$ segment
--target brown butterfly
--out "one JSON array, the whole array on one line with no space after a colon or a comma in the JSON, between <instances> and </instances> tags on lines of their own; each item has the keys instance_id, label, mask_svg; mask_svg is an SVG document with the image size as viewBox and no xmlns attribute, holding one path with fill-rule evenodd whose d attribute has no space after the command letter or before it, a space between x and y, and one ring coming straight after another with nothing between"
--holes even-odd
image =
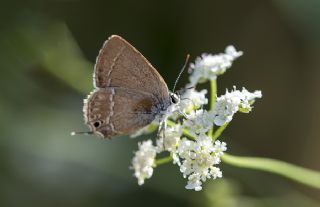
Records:
<instances>
[{"instance_id":1,"label":"brown butterfly","mask_svg":"<svg viewBox=\"0 0 320 207\"><path fill-rule=\"evenodd\" d=\"M142 54L124 39L116 35L112 35L103 45L96 60L93 77L94 89L84 101L83 111L85 122L90 128L90 132L78 132L72 133L93 134L108 138L119 135L127 135L132 133L151 123L157 116L166 111L169 106L178 102L179 98L176 94L169 92L167 85L161 76Z\"/></svg>"}]
</instances>

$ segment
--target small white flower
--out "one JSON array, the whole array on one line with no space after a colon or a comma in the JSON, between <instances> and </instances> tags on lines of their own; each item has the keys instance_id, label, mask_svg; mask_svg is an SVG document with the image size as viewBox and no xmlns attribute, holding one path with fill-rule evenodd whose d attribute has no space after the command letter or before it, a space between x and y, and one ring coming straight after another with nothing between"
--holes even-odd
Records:
<instances>
[{"instance_id":1,"label":"small white flower","mask_svg":"<svg viewBox=\"0 0 320 207\"><path fill-rule=\"evenodd\" d=\"M262 96L261 91L256 91L253 93L248 92L244 87L242 91L236 90L235 86L233 90L233 91L230 92L227 90L225 95L218 97L215 105L214 112L214 117L215 115L214 121L215 125L220 126L224 125L232 120L234 114L238 111L245 112L247 113L251 111L252 107L251 105L253 104L256 98L261 98Z\"/></svg>"},{"instance_id":2,"label":"small white flower","mask_svg":"<svg viewBox=\"0 0 320 207\"><path fill-rule=\"evenodd\" d=\"M176 152L179 157L179 161L174 162L180 166L180 170L184 178L188 178L188 184L186 185L186 189L193 189L197 191L202 190L202 183L209 179L214 179L222 177L222 173L220 169L214 166L220 163L220 158L223 153L226 149L226 145L224 142L216 141L213 145L211 138L207 136L203 135L198 137L195 141L185 139L185 138L181 140Z\"/></svg>"},{"instance_id":3,"label":"small white flower","mask_svg":"<svg viewBox=\"0 0 320 207\"><path fill-rule=\"evenodd\" d=\"M236 51L235 47L231 45L230 45L226 47L225 52L225 53L231 57L229 58L233 60L243 55L243 52L241 51Z\"/></svg>"},{"instance_id":4,"label":"small white flower","mask_svg":"<svg viewBox=\"0 0 320 207\"><path fill-rule=\"evenodd\" d=\"M184 187L187 189L192 189L190 190L194 189L196 191L201 191L202 189L202 182L200 181L199 174L193 174L189 176L188 179L188 184Z\"/></svg>"},{"instance_id":5,"label":"small white flower","mask_svg":"<svg viewBox=\"0 0 320 207\"><path fill-rule=\"evenodd\" d=\"M172 127L168 127L165 132L165 137L161 136L158 140L157 138L157 151L158 153L163 151L166 150L170 152L174 152L177 146L179 141L182 134L182 132L181 125L177 124L176 124Z\"/></svg>"},{"instance_id":6,"label":"small white flower","mask_svg":"<svg viewBox=\"0 0 320 207\"><path fill-rule=\"evenodd\" d=\"M139 145L139 149L135 153L135 155L132 161L132 168L135 172L134 175L138 180L138 184L140 185L144 184L144 180L149 178L152 176L153 172L153 166L155 161L156 153L156 147L154 146L153 145L151 140L148 140L138 144Z\"/></svg>"},{"instance_id":7,"label":"small white flower","mask_svg":"<svg viewBox=\"0 0 320 207\"><path fill-rule=\"evenodd\" d=\"M207 81L208 80L215 80L217 76L223 74L226 70L232 66L232 62L243 54L241 51L236 51L234 47L233 46L229 46L225 49L225 53L218 54L216 55L208 54L204 54L203 53L201 57L196 58L195 63L190 65L190 69L192 73L189 78L190 79L190 83L193 87L194 86L198 83L202 83Z\"/></svg>"},{"instance_id":8,"label":"small white flower","mask_svg":"<svg viewBox=\"0 0 320 207\"><path fill-rule=\"evenodd\" d=\"M208 104L208 100L206 97L206 95L208 91L205 89L201 90L200 92L196 90L193 88L189 89L187 89L184 94L181 95L181 97L180 108L186 112L193 109L194 108L199 108L203 105Z\"/></svg>"},{"instance_id":9,"label":"small white flower","mask_svg":"<svg viewBox=\"0 0 320 207\"><path fill-rule=\"evenodd\" d=\"M218 140L216 140L214 144L214 150L213 150L215 154L215 163L218 164L221 162L220 158L223 154L223 152L227 150L226 143L224 142L222 142Z\"/></svg>"},{"instance_id":10,"label":"small white flower","mask_svg":"<svg viewBox=\"0 0 320 207\"><path fill-rule=\"evenodd\" d=\"M202 109L198 109L200 110L195 110L190 113L187 118L184 122L184 125L189 131L192 135L196 136L200 134L205 134L208 130L212 128L215 117L213 112L204 110Z\"/></svg>"},{"instance_id":11,"label":"small white flower","mask_svg":"<svg viewBox=\"0 0 320 207\"><path fill-rule=\"evenodd\" d=\"M234 114L239 110L239 106L241 102L241 100L239 97L235 96L227 91L226 94L219 97L217 99L214 109L215 118L214 121L215 125L220 126L224 125L226 123L230 122L232 119Z\"/></svg>"},{"instance_id":12,"label":"small white flower","mask_svg":"<svg viewBox=\"0 0 320 207\"><path fill-rule=\"evenodd\" d=\"M243 87L240 95L242 101L239 107L239 111L246 113L250 112L252 110L252 106L251 106L254 102L256 98L261 98L262 96L262 95L261 91L254 91L252 94Z\"/></svg>"}]
</instances>

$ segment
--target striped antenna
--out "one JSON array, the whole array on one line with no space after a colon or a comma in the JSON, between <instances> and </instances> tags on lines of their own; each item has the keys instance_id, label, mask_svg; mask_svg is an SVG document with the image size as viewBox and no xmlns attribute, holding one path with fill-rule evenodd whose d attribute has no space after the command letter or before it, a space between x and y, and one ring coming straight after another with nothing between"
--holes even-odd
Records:
<instances>
[{"instance_id":1,"label":"striped antenna","mask_svg":"<svg viewBox=\"0 0 320 207\"><path fill-rule=\"evenodd\" d=\"M184 64L176 80L174 84L173 91L172 91L174 94L176 86L178 82L178 81L180 78L185 69L190 57L190 53L189 55L188 53Z\"/></svg>"}]
</instances>

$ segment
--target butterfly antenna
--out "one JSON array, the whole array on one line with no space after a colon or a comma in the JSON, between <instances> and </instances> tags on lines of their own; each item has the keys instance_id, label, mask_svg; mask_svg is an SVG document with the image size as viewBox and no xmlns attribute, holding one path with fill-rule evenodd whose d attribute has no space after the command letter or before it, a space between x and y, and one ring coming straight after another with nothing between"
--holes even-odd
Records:
<instances>
[{"instance_id":1,"label":"butterfly antenna","mask_svg":"<svg viewBox=\"0 0 320 207\"><path fill-rule=\"evenodd\" d=\"M189 60L190 56L188 53L184 64L181 70L180 71L179 75L178 76L175 81L173 89L172 93L173 92L174 94L176 86L178 82L178 81L180 78L186 67Z\"/></svg>"},{"instance_id":2,"label":"butterfly antenna","mask_svg":"<svg viewBox=\"0 0 320 207\"><path fill-rule=\"evenodd\" d=\"M94 133L92 131L88 131L86 132L71 132L71 136L73 136L81 134L87 135L91 135Z\"/></svg>"}]
</instances>

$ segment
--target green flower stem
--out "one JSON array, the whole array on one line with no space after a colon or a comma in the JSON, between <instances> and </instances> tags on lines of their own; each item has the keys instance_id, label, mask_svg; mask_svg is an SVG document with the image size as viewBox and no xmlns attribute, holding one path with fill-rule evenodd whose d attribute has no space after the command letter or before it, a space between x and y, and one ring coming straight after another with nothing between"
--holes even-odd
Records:
<instances>
[{"instance_id":1,"label":"green flower stem","mask_svg":"<svg viewBox=\"0 0 320 207\"><path fill-rule=\"evenodd\" d=\"M161 158L156 160L155 163L155 168L157 166L171 162L173 160L172 156L166 156L168 157Z\"/></svg>"},{"instance_id":2,"label":"green flower stem","mask_svg":"<svg viewBox=\"0 0 320 207\"><path fill-rule=\"evenodd\" d=\"M217 85L216 78L215 80L211 80L210 83L210 97L211 95L210 104L210 111L213 111L215 106L217 94ZM208 132L208 136L210 136L211 137L214 131L214 125Z\"/></svg>"},{"instance_id":3,"label":"green flower stem","mask_svg":"<svg viewBox=\"0 0 320 207\"><path fill-rule=\"evenodd\" d=\"M191 134L190 133L187 129L183 129L182 131L184 135L188 138L192 139L193 140L196 138ZM177 123L172 122L174 121L168 120L167 121L167 125L169 126L173 126Z\"/></svg>"},{"instance_id":4,"label":"green flower stem","mask_svg":"<svg viewBox=\"0 0 320 207\"><path fill-rule=\"evenodd\" d=\"M165 121L167 122L167 125L173 127L176 123L170 120Z\"/></svg>"},{"instance_id":5,"label":"green flower stem","mask_svg":"<svg viewBox=\"0 0 320 207\"><path fill-rule=\"evenodd\" d=\"M227 123L223 125L218 128L212 136L213 143L217 138L218 138L228 125L230 123Z\"/></svg>"},{"instance_id":6,"label":"green flower stem","mask_svg":"<svg viewBox=\"0 0 320 207\"><path fill-rule=\"evenodd\" d=\"M292 180L310 187L312 187L320 189L320 172L319 172L301 167L282 161L273 159L266 158L248 157L241 157L230 155L225 153L222 157L223 162L234 166L264 171L277 174L283 176Z\"/></svg>"}]
</instances>

